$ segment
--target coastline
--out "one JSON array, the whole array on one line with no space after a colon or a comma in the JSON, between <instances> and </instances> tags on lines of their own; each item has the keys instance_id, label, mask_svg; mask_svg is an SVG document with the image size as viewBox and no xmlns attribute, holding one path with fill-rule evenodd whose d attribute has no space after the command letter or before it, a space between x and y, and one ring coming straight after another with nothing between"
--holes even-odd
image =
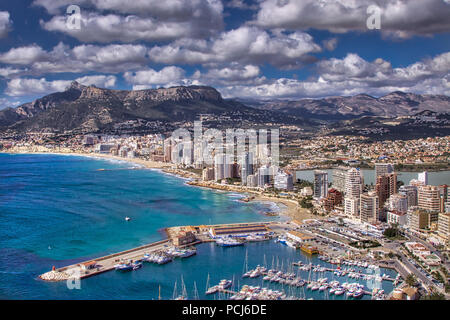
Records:
<instances>
[{"instance_id":1,"label":"coastline","mask_svg":"<svg viewBox=\"0 0 450 320\"><path fill-rule=\"evenodd\" d=\"M20 151L0 152L6 154L42 154L70 156L79 156L93 158L102 158L108 160L112 160L123 161L143 166L146 169L154 169L166 174L168 174L187 181L186 184L195 187L206 188L212 190L218 190L226 192L233 192L241 194L244 196L250 193L254 197L252 201L257 201L262 203L267 202L275 203L279 209L275 214L289 221L295 220L300 222L306 219L320 219L320 217L312 215L308 210L300 207L295 201L287 199L282 199L265 195L257 191L247 189L243 190L240 186L213 184L200 181L192 181L193 178L200 178L195 174L188 171L172 168L171 164L149 160L145 160L136 158L126 158L105 154L92 153L74 152L47 152L43 149L38 151ZM277 204L283 204L282 208Z\"/></svg>"}]
</instances>

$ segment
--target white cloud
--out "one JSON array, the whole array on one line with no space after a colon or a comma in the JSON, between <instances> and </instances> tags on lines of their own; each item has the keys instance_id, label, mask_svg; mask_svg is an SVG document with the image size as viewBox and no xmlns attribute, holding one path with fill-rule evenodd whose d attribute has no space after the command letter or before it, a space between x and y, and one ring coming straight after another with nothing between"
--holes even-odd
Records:
<instances>
[{"instance_id":1,"label":"white cloud","mask_svg":"<svg viewBox=\"0 0 450 320\"><path fill-rule=\"evenodd\" d=\"M44 78L37 79L29 78L19 78L8 81L5 93L10 96L24 96L41 95L63 91L71 84L72 80L60 80L48 81ZM86 76L75 79L77 81L82 84L87 86L92 85L99 87L114 87L116 83L116 76L95 75L93 76Z\"/></svg>"},{"instance_id":2,"label":"white cloud","mask_svg":"<svg viewBox=\"0 0 450 320\"><path fill-rule=\"evenodd\" d=\"M10 21L10 16L9 12L5 11L0 11L0 38L2 38L6 37L11 27L12 23L11 19Z\"/></svg>"},{"instance_id":3,"label":"white cloud","mask_svg":"<svg viewBox=\"0 0 450 320\"><path fill-rule=\"evenodd\" d=\"M185 75L185 71L178 67L173 66L169 66L164 68L159 71L152 69L142 70L135 72L126 72L124 75L125 80L129 83L134 85L134 87L140 89L150 87L153 85L166 85L167 83L171 83L176 82L182 79Z\"/></svg>"},{"instance_id":4,"label":"white cloud","mask_svg":"<svg viewBox=\"0 0 450 320\"><path fill-rule=\"evenodd\" d=\"M364 60L356 54L349 54L342 59L333 58L328 60L319 62L317 67L318 75L315 79L303 81L285 78L265 80L261 85L235 85L225 86L219 90L227 97L279 98L302 98L309 97L314 98L337 95L353 95L363 93L379 96L398 90L408 92L450 95L450 51L432 58L414 63L404 68L393 68L389 62L379 58L371 62Z\"/></svg>"},{"instance_id":5,"label":"white cloud","mask_svg":"<svg viewBox=\"0 0 450 320\"><path fill-rule=\"evenodd\" d=\"M10 49L9 51L0 55L0 62L8 64L23 65L27 65L31 62L39 61L44 59L48 57L46 52L42 48L35 44L33 45L15 48Z\"/></svg>"},{"instance_id":6,"label":"white cloud","mask_svg":"<svg viewBox=\"0 0 450 320\"><path fill-rule=\"evenodd\" d=\"M312 58L308 55L321 50L320 46L316 45L311 36L303 32L285 33L280 32L269 34L268 32L255 27L243 26L236 29L221 33L218 37L209 41L188 39L178 40L165 46L156 46L149 50L150 59L159 63L175 64L180 63L185 64L235 62L254 64L258 64L269 63L276 66L284 68L290 68L299 67Z\"/></svg>"},{"instance_id":7,"label":"white cloud","mask_svg":"<svg viewBox=\"0 0 450 320\"><path fill-rule=\"evenodd\" d=\"M47 22L41 21L41 25L47 30L62 32L85 42L110 42L114 41L127 42L133 42L138 40L151 41L171 40L184 37L201 38L207 37L223 29L223 6L220 0L170 0L162 1L158 0L134 1L129 2L109 0L61 1L55 3L47 0L38 0L33 3L44 7L52 14L58 14ZM86 6L81 8L81 29L71 29L66 26L67 17L64 11L68 4L77 4Z\"/></svg>"},{"instance_id":8,"label":"white cloud","mask_svg":"<svg viewBox=\"0 0 450 320\"><path fill-rule=\"evenodd\" d=\"M423 35L430 35L450 31L450 4L442 0L398 0L394 1L386 0L289 0L285 1L275 0L262 0L254 23L260 26L270 28L283 28L305 30L312 28L339 33L351 31L368 31L366 21L369 16L367 9L371 4L379 7L381 11L381 32L394 37L405 38L416 34Z\"/></svg>"},{"instance_id":9,"label":"white cloud","mask_svg":"<svg viewBox=\"0 0 450 320\"><path fill-rule=\"evenodd\" d=\"M50 51L46 51L36 45L14 48L4 53L0 54L0 62L6 64L27 66L27 70L22 71L19 75L43 75L49 73L60 73L64 72L77 73L93 71L97 72L114 73L141 68L148 63L147 48L142 45L120 44L113 44L104 46L90 45L80 45L72 48L62 43L60 43Z\"/></svg>"}]
</instances>

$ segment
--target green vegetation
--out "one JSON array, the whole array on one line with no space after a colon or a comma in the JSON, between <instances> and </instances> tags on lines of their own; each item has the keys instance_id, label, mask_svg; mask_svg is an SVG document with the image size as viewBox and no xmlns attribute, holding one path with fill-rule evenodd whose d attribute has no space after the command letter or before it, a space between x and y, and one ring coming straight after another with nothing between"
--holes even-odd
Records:
<instances>
[{"instance_id":1,"label":"green vegetation","mask_svg":"<svg viewBox=\"0 0 450 320\"><path fill-rule=\"evenodd\" d=\"M445 295L437 292L434 292L428 295L424 295L426 296L421 297L421 300L445 300Z\"/></svg>"},{"instance_id":2,"label":"green vegetation","mask_svg":"<svg viewBox=\"0 0 450 320\"><path fill-rule=\"evenodd\" d=\"M380 246L381 244L376 241L368 240L362 240L364 241L359 241L351 242L348 244L356 248L360 248L364 249L368 248L372 248Z\"/></svg>"},{"instance_id":3,"label":"green vegetation","mask_svg":"<svg viewBox=\"0 0 450 320\"><path fill-rule=\"evenodd\" d=\"M417 280L414 274L408 274L408 275L405 280L405 283L412 287L416 285L417 281Z\"/></svg>"},{"instance_id":4,"label":"green vegetation","mask_svg":"<svg viewBox=\"0 0 450 320\"><path fill-rule=\"evenodd\" d=\"M296 183L295 181L295 186L298 188L303 189L301 188L309 187L313 188L314 186L315 185L311 182L307 180L299 179L298 178Z\"/></svg>"},{"instance_id":5,"label":"green vegetation","mask_svg":"<svg viewBox=\"0 0 450 320\"><path fill-rule=\"evenodd\" d=\"M312 196L309 196L305 197L300 200L299 201L299 205L303 208L309 209L313 207L312 202Z\"/></svg>"},{"instance_id":6,"label":"green vegetation","mask_svg":"<svg viewBox=\"0 0 450 320\"><path fill-rule=\"evenodd\" d=\"M391 227L386 229L383 234L386 238L393 240L400 240L404 239L396 225L394 225Z\"/></svg>"}]
</instances>

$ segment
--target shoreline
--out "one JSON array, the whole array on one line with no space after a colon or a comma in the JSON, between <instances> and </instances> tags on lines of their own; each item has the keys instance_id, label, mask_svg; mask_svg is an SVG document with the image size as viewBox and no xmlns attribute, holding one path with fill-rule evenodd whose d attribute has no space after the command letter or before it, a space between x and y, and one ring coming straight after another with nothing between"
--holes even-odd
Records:
<instances>
[{"instance_id":1,"label":"shoreline","mask_svg":"<svg viewBox=\"0 0 450 320\"><path fill-rule=\"evenodd\" d=\"M192 178L199 178L196 174L184 170L171 168L171 164L167 163L135 158L124 158L107 154L88 153L76 152L65 152L25 151L13 151L11 152L0 152L6 154L34 154L72 156L77 156L93 158L100 158L110 160L124 161L130 163L141 165L146 169L152 169L175 177L184 180L186 185L202 188L206 188L210 190L219 190L225 192L233 192L238 193L244 196L249 193L253 195L254 199L250 201L267 202L271 202L276 204L279 209L274 213L281 218L284 218L288 221L296 220L298 221L302 221L306 219L320 219L320 217L313 215L302 208L293 200L276 198L265 195L253 190L241 190L240 187L229 185L213 185L199 181L191 181ZM285 207L283 208L279 206L280 202ZM264 212L259 214L267 216Z\"/></svg>"}]
</instances>

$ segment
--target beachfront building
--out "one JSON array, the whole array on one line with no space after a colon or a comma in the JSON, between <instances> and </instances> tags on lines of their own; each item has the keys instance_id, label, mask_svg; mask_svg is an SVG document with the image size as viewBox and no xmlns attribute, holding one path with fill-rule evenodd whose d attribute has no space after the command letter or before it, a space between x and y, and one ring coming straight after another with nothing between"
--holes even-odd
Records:
<instances>
[{"instance_id":1,"label":"beachfront building","mask_svg":"<svg viewBox=\"0 0 450 320\"><path fill-rule=\"evenodd\" d=\"M205 181L209 181L214 180L215 176L214 172L214 168L204 168L202 172L202 180Z\"/></svg>"},{"instance_id":2,"label":"beachfront building","mask_svg":"<svg viewBox=\"0 0 450 320\"><path fill-rule=\"evenodd\" d=\"M253 174L253 165L254 161L252 152L245 152L242 157L241 164L241 184L246 186L247 182L247 178L248 176Z\"/></svg>"},{"instance_id":3,"label":"beachfront building","mask_svg":"<svg viewBox=\"0 0 450 320\"><path fill-rule=\"evenodd\" d=\"M248 175L247 178L247 187L257 187L258 185L258 180L257 175L251 174L253 175Z\"/></svg>"},{"instance_id":4,"label":"beachfront building","mask_svg":"<svg viewBox=\"0 0 450 320\"><path fill-rule=\"evenodd\" d=\"M232 157L229 155L220 153L215 156L215 162L214 167L215 179L216 181L229 178L232 178Z\"/></svg>"},{"instance_id":5,"label":"beachfront building","mask_svg":"<svg viewBox=\"0 0 450 320\"><path fill-rule=\"evenodd\" d=\"M269 185L270 181L270 174L269 167L266 165L264 165L258 169L258 173L257 177L258 185L259 188L265 188L268 183Z\"/></svg>"},{"instance_id":6,"label":"beachfront building","mask_svg":"<svg viewBox=\"0 0 450 320\"><path fill-rule=\"evenodd\" d=\"M322 198L326 198L328 194L328 174L326 171L316 170L314 172L314 198L318 199Z\"/></svg>"},{"instance_id":7,"label":"beachfront building","mask_svg":"<svg viewBox=\"0 0 450 320\"><path fill-rule=\"evenodd\" d=\"M428 185L428 173L429 172L425 171L421 173L418 173L418 179L416 180L423 182L424 185Z\"/></svg>"},{"instance_id":8,"label":"beachfront building","mask_svg":"<svg viewBox=\"0 0 450 320\"><path fill-rule=\"evenodd\" d=\"M374 192L368 192L370 193L365 193L361 194L360 201L360 220L363 222L372 223L370 224L376 223L379 219L379 200L377 194Z\"/></svg>"},{"instance_id":9,"label":"beachfront building","mask_svg":"<svg viewBox=\"0 0 450 320\"><path fill-rule=\"evenodd\" d=\"M283 171L276 173L274 180L274 188L277 189L291 191L293 190L293 177L291 173Z\"/></svg>"}]
</instances>

